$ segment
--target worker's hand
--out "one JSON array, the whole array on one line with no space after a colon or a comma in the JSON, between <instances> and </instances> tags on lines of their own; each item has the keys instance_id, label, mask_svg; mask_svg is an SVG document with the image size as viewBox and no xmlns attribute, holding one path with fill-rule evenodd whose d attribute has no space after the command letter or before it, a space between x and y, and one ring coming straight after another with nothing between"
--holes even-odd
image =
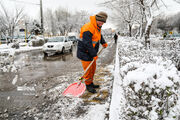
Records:
<instances>
[{"instance_id":1,"label":"worker's hand","mask_svg":"<svg viewBox=\"0 0 180 120\"><path fill-rule=\"evenodd\" d=\"M98 56L93 57L94 60L96 61L98 58Z\"/></svg>"},{"instance_id":2,"label":"worker's hand","mask_svg":"<svg viewBox=\"0 0 180 120\"><path fill-rule=\"evenodd\" d=\"M102 46L105 48L108 46L107 42L106 44L105 42Z\"/></svg>"}]
</instances>

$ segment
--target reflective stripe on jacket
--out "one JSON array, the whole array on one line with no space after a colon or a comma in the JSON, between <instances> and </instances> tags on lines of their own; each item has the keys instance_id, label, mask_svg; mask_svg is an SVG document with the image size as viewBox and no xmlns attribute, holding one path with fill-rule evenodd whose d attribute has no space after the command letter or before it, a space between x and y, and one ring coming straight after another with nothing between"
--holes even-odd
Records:
<instances>
[{"instance_id":1,"label":"reflective stripe on jacket","mask_svg":"<svg viewBox=\"0 0 180 120\"><path fill-rule=\"evenodd\" d=\"M99 43L104 44L105 42L101 34L101 30L97 25L96 21L95 16L90 16L90 22L89 22L86 24L81 28L80 37L83 40L78 42L77 55L78 58L85 61L92 61L93 59L93 57L97 56L97 53L99 49Z\"/></svg>"}]
</instances>

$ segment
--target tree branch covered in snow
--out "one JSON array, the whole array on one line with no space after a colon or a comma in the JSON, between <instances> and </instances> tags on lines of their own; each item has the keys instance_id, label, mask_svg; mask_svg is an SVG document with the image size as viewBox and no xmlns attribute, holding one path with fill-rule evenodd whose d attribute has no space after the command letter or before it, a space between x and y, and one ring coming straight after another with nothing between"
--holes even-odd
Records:
<instances>
[{"instance_id":1,"label":"tree branch covered in snow","mask_svg":"<svg viewBox=\"0 0 180 120\"><path fill-rule=\"evenodd\" d=\"M109 0L99 4L104 6L110 9L113 15L112 18L117 24L120 30L123 29L124 29L124 23L126 26L126 30L128 27L129 32L129 36L133 36L131 32L133 27L139 27L137 32L135 36L139 35L140 37L144 36L145 42L145 44L149 43L149 36L152 24L155 18L159 13L159 9L163 6L165 6L164 1L162 0ZM120 31L123 32L125 31Z\"/></svg>"},{"instance_id":2,"label":"tree branch covered in snow","mask_svg":"<svg viewBox=\"0 0 180 120\"><path fill-rule=\"evenodd\" d=\"M122 26L124 30L121 32L124 32L127 28L128 30L129 36L132 36L132 28L133 26L136 22L139 16L138 14L138 10L139 8L134 5L135 3L135 1L133 0L125 0L127 1L121 0L114 0L110 1L106 2L108 1L106 1L100 4L104 6L112 11L112 15L110 16L115 23L116 23L119 28L120 26L120 30L122 30ZM123 26L125 25L126 27Z\"/></svg>"},{"instance_id":3,"label":"tree branch covered in snow","mask_svg":"<svg viewBox=\"0 0 180 120\"><path fill-rule=\"evenodd\" d=\"M176 2L180 4L180 0L173 0Z\"/></svg>"}]
</instances>

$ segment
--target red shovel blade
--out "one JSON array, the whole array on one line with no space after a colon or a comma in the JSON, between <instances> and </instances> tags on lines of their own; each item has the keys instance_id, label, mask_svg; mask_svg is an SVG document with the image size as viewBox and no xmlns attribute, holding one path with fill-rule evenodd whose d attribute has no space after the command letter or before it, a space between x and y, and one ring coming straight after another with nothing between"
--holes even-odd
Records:
<instances>
[{"instance_id":1,"label":"red shovel blade","mask_svg":"<svg viewBox=\"0 0 180 120\"><path fill-rule=\"evenodd\" d=\"M80 96L85 92L86 88L85 84L81 82L78 82L74 83L68 86L63 93L64 96L68 96L79 97Z\"/></svg>"}]
</instances>

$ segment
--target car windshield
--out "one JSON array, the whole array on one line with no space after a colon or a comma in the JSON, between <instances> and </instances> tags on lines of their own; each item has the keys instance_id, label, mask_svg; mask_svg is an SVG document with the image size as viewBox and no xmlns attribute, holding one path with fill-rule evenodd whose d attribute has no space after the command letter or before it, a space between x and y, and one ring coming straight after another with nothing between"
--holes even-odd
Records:
<instances>
[{"instance_id":1,"label":"car windshield","mask_svg":"<svg viewBox=\"0 0 180 120\"><path fill-rule=\"evenodd\" d=\"M47 41L50 42L63 42L64 40L64 38L62 37L53 37L55 38L51 38Z\"/></svg>"},{"instance_id":2,"label":"car windshield","mask_svg":"<svg viewBox=\"0 0 180 120\"><path fill-rule=\"evenodd\" d=\"M69 38L68 36L69 40L76 40L76 37L74 36L69 36Z\"/></svg>"}]
</instances>

